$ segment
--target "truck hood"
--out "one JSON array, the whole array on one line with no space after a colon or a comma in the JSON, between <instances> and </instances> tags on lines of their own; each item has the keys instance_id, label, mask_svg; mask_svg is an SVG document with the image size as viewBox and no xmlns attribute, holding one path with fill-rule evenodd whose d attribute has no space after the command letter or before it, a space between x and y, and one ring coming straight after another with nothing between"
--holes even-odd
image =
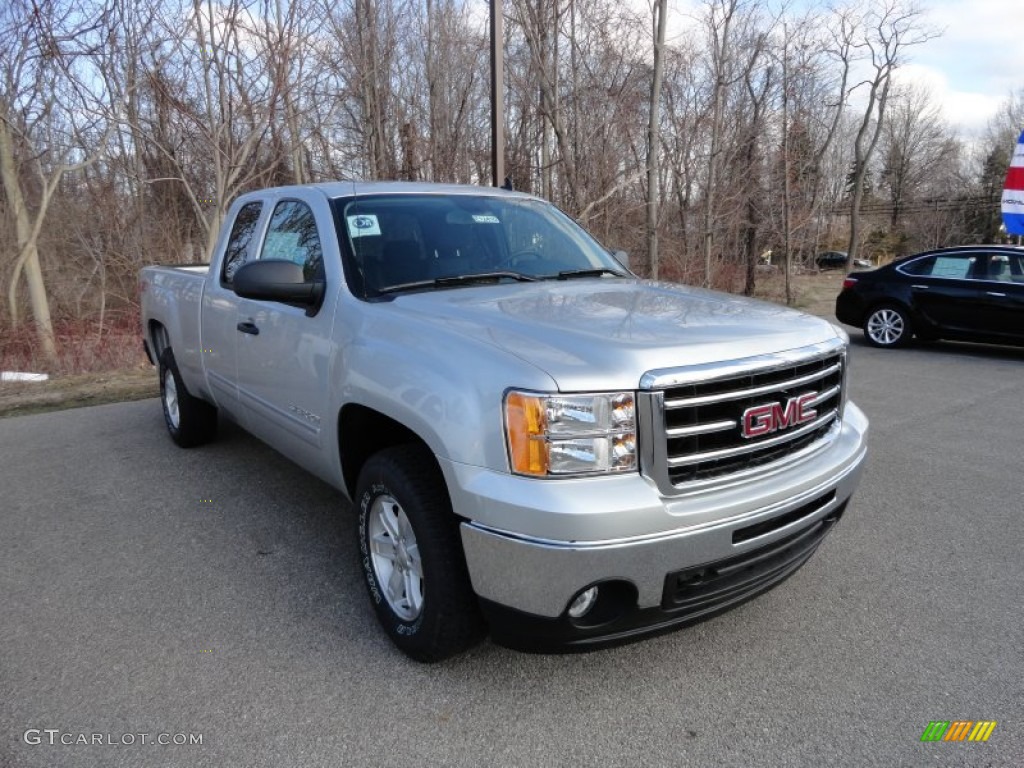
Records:
<instances>
[{"instance_id":1,"label":"truck hood","mask_svg":"<svg viewBox=\"0 0 1024 768\"><path fill-rule=\"evenodd\" d=\"M538 367L550 375L562 391L636 389L645 371L706 363L792 349L836 338L838 331L828 321L777 305L687 286L639 280L596 278L506 285L461 287L395 296L393 308L411 319L418 335L435 325L489 343Z\"/></svg>"}]
</instances>

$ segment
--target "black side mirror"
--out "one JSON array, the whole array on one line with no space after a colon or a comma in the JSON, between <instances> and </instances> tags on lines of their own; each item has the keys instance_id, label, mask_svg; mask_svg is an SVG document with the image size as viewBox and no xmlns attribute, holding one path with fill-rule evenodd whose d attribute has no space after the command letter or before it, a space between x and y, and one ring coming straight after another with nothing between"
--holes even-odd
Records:
<instances>
[{"instance_id":1,"label":"black side mirror","mask_svg":"<svg viewBox=\"0 0 1024 768\"><path fill-rule=\"evenodd\" d=\"M268 259L248 262L236 271L232 279L232 287L237 295L244 298L275 301L302 305L307 307L307 314L315 314L323 299L325 288L324 280L307 280L304 274L303 267L291 261Z\"/></svg>"},{"instance_id":2,"label":"black side mirror","mask_svg":"<svg viewBox=\"0 0 1024 768\"><path fill-rule=\"evenodd\" d=\"M629 271L631 271L630 266L630 258L628 253L623 250L618 250L613 252L613 256L617 262Z\"/></svg>"}]
</instances>

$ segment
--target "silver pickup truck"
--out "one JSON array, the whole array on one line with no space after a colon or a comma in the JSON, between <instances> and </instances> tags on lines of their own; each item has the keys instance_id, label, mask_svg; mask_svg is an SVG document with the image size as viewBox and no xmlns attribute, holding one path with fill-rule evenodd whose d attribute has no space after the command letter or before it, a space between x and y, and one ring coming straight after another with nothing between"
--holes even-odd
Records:
<instances>
[{"instance_id":1,"label":"silver pickup truck","mask_svg":"<svg viewBox=\"0 0 1024 768\"><path fill-rule=\"evenodd\" d=\"M175 443L188 448L212 439L222 414L352 499L366 587L382 626L396 645L412 658L432 662L460 652L489 633L500 643L527 650L588 649L697 621L731 607L777 584L806 562L846 509L864 464L868 420L847 397L847 337L830 323L786 308L690 287L640 280L566 215L535 196L495 189L404 183L336 183L271 189L243 195L231 206L210 266L144 268L140 276L146 354L158 365L165 423Z\"/></svg>"}]
</instances>

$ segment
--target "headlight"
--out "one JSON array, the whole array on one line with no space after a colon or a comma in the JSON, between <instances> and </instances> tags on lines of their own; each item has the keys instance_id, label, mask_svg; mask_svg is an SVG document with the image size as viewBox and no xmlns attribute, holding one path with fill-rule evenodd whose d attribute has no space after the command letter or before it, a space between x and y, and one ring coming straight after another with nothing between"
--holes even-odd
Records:
<instances>
[{"instance_id":1,"label":"headlight","mask_svg":"<svg viewBox=\"0 0 1024 768\"><path fill-rule=\"evenodd\" d=\"M634 395L630 392L592 394L544 395L514 390L507 392L504 405L507 442L512 470L519 474L535 476L553 476L632 471L637 469L636 427Z\"/></svg>"}]
</instances>

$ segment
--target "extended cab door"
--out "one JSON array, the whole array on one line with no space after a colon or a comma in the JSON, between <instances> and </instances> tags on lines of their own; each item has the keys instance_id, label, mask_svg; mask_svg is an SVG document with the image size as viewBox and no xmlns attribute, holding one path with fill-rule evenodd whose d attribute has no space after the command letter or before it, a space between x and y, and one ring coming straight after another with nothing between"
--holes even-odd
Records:
<instances>
[{"instance_id":1,"label":"extended cab door","mask_svg":"<svg viewBox=\"0 0 1024 768\"><path fill-rule=\"evenodd\" d=\"M341 275L340 258L328 201L321 193L313 190L293 192L274 199L258 259L286 259L302 265L307 277L326 280L325 299L316 311L280 302L239 298L235 329L238 347L238 392L248 430L309 469L324 461L321 445L323 419L330 417L323 412L328 400L328 374L334 351L331 334Z\"/></svg>"},{"instance_id":2,"label":"extended cab door","mask_svg":"<svg viewBox=\"0 0 1024 768\"><path fill-rule=\"evenodd\" d=\"M237 421L244 422L237 397L237 352L238 342L236 328L239 299L232 289L231 278L236 269L255 256L266 206L261 199L242 203L233 218L229 216L230 226L229 234L223 246L224 252L222 259L211 264L211 271L216 269L219 274L209 276L203 294L201 313L200 339L207 382L218 407L225 411Z\"/></svg>"}]
</instances>

